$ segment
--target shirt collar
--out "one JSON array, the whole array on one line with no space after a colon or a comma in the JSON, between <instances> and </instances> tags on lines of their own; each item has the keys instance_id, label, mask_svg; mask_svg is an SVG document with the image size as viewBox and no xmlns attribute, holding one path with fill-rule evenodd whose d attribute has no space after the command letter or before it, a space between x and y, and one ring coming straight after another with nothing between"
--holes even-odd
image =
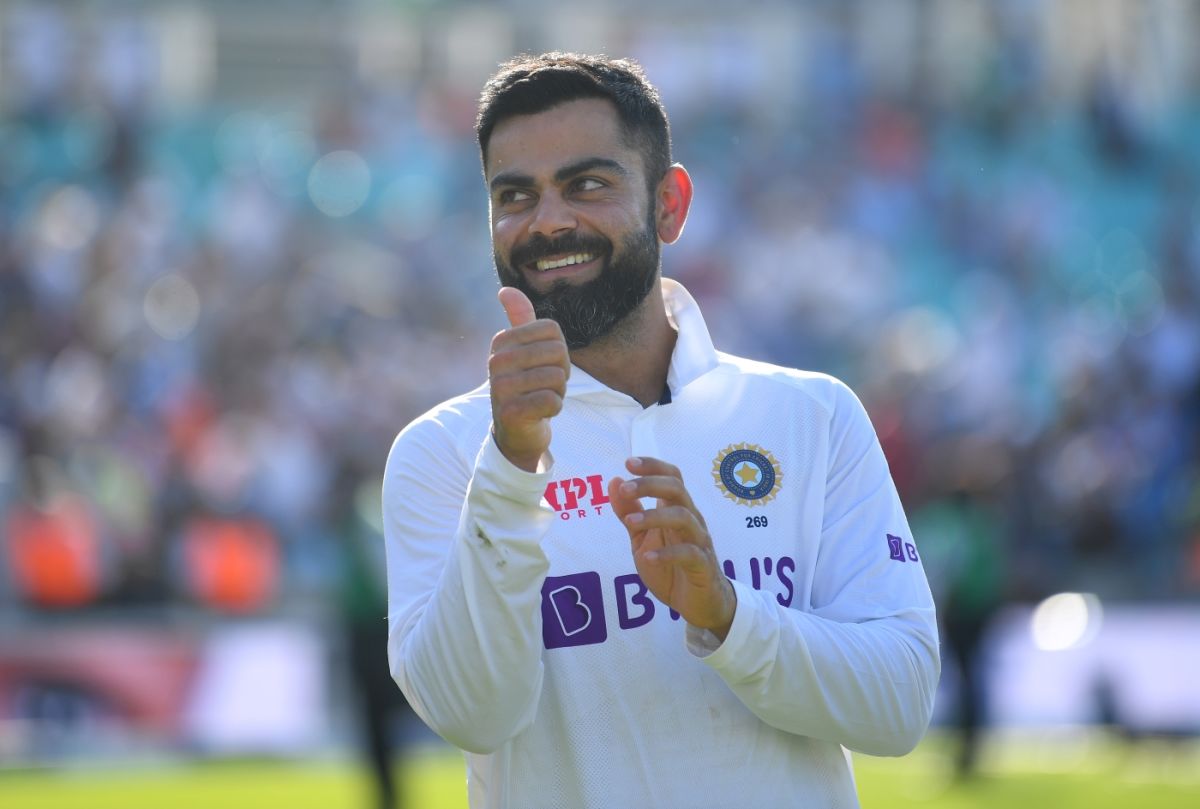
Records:
<instances>
[{"instance_id":1,"label":"shirt collar","mask_svg":"<svg viewBox=\"0 0 1200 809\"><path fill-rule=\"evenodd\" d=\"M673 279L661 278L663 302L668 316L677 329L677 337L668 372L667 383L674 398L686 386L717 366L718 357L706 324L697 303L683 285ZM630 398L607 387L576 366L572 366L568 387L568 397L614 396Z\"/></svg>"}]
</instances>

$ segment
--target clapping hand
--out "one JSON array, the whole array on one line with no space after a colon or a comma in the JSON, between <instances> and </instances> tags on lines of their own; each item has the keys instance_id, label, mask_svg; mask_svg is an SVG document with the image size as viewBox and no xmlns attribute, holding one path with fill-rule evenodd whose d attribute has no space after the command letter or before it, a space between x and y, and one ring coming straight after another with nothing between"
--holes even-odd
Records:
<instances>
[{"instance_id":1,"label":"clapping hand","mask_svg":"<svg viewBox=\"0 0 1200 809\"><path fill-rule=\"evenodd\" d=\"M705 522L685 488L680 471L672 465L656 458L629 458L626 468L638 477L627 480L616 476L610 481L608 492L614 510L628 531L637 572L648 589L661 601L679 613L690 625L710 630L723 641L731 625L736 607L736 596L732 585L723 573ZM647 510L641 505L640 498L656 499L655 507Z\"/></svg>"}]
</instances>

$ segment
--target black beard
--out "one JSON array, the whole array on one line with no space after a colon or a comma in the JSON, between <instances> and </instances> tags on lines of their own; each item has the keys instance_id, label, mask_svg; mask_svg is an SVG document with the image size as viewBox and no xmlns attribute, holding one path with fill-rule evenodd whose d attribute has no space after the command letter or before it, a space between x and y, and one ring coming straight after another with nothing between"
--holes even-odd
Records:
<instances>
[{"instance_id":1,"label":"black beard","mask_svg":"<svg viewBox=\"0 0 1200 809\"><path fill-rule=\"evenodd\" d=\"M496 270L502 284L520 289L530 300L538 317L552 319L559 323L569 350L582 348L609 334L642 303L653 288L658 272L660 249L656 231L651 220L645 230L629 235L619 253L614 253L608 240L597 237L581 237L574 234L552 241L542 236L536 236L513 250L511 263L503 261L498 253L494 254ZM544 293L536 291L517 267L527 265L543 257L586 252L603 258L603 265L598 276L584 284L573 284L564 279L557 281Z\"/></svg>"}]
</instances>

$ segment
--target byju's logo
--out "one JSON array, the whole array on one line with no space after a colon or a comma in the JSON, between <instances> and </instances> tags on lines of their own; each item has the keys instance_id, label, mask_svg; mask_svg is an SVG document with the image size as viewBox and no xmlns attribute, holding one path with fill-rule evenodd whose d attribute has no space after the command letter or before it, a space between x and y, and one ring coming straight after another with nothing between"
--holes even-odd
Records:
<instances>
[{"instance_id":1,"label":"byju's logo","mask_svg":"<svg viewBox=\"0 0 1200 809\"><path fill-rule=\"evenodd\" d=\"M557 577L548 576L543 584L541 607L544 645L546 649L587 645L602 643L608 638L604 610L601 580L598 572L585 572Z\"/></svg>"},{"instance_id":2,"label":"byju's logo","mask_svg":"<svg viewBox=\"0 0 1200 809\"><path fill-rule=\"evenodd\" d=\"M919 558L914 544L910 543L904 543L901 537L887 534L890 556L892 560L903 562L908 561L918 562Z\"/></svg>"}]
</instances>

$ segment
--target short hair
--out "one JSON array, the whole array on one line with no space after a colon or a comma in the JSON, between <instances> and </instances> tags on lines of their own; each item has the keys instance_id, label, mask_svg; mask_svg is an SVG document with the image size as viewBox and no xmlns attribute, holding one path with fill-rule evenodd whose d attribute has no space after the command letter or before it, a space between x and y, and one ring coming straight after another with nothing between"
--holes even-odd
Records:
<instances>
[{"instance_id":1,"label":"short hair","mask_svg":"<svg viewBox=\"0 0 1200 809\"><path fill-rule=\"evenodd\" d=\"M671 164L671 145L669 123L658 91L647 79L640 65L632 60L558 52L551 52L536 56L524 54L505 62L485 85L480 97L476 122L476 131L482 160L486 168L490 137L497 124L510 117L540 113L566 102L589 98L607 99L615 106L624 137L642 153L648 186L653 190Z\"/></svg>"}]
</instances>

